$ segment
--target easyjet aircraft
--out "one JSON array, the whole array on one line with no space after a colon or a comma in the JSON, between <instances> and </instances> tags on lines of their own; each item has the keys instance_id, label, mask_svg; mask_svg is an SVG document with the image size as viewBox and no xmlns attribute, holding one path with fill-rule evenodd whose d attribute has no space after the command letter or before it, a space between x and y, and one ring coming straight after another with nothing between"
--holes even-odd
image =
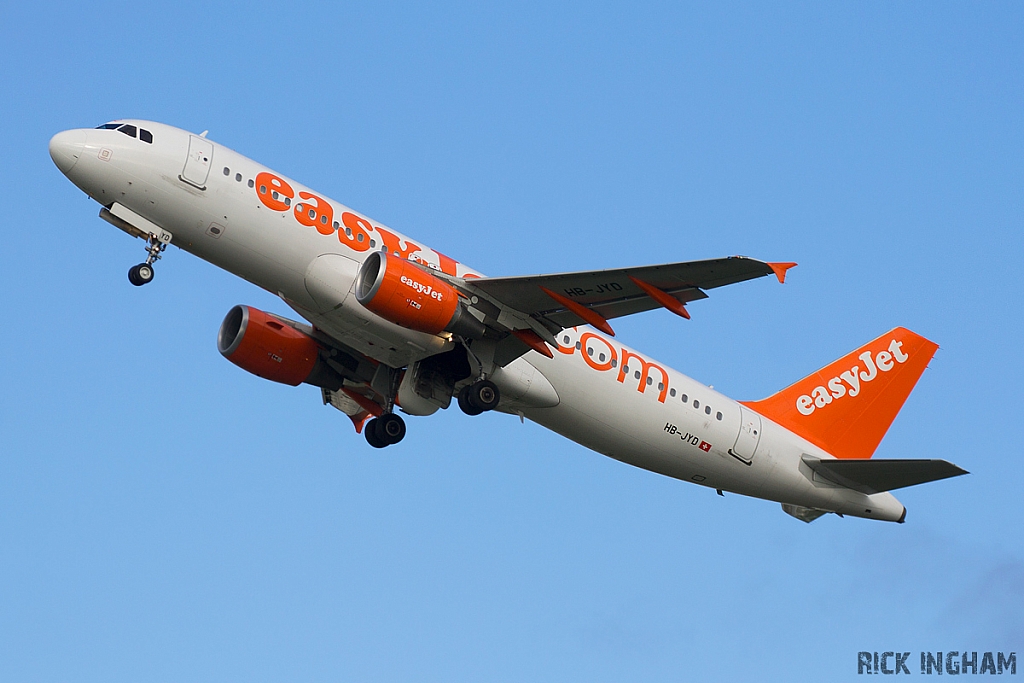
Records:
<instances>
[{"instance_id":1,"label":"easyjet aircraft","mask_svg":"<svg viewBox=\"0 0 1024 683\"><path fill-rule=\"evenodd\" d=\"M129 282L139 286L153 281L155 264L170 243L277 295L307 323L241 305L230 309L218 333L218 349L231 362L260 377L288 385L309 384L320 388L323 402L346 414L375 449L396 444L404 438L407 425L396 410L422 417L448 407L453 397L468 416L494 410L533 420L593 450L632 465L711 488L776 501L792 516L809 522L827 512L902 523L907 512L889 490L966 473L944 460L870 460L873 453L938 347L905 328L894 329L763 401L737 402L616 341L609 320L661 307L689 319L687 304L707 297L708 290L765 276L783 281L792 263L770 263L738 257L598 271L491 278L200 135L149 121L121 120L90 129L62 131L50 140L50 156L64 175L102 206L99 217L146 243L147 259L129 270Z\"/></svg>"}]
</instances>

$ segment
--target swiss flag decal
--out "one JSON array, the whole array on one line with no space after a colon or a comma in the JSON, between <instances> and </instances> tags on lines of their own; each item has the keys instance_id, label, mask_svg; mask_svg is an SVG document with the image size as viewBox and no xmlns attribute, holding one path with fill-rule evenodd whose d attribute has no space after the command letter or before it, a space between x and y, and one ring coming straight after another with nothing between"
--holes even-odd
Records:
<instances>
[{"instance_id":1,"label":"swiss flag decal","mask_svg":"<svg viewBox=\"0 0 1024 683\"><path fill-rule=\"evenodd\" d=\"M706 452L709 452L712 446L711 444L705 441L701 441L699 445L699 449Z\"/></svg>"}]
</instances>

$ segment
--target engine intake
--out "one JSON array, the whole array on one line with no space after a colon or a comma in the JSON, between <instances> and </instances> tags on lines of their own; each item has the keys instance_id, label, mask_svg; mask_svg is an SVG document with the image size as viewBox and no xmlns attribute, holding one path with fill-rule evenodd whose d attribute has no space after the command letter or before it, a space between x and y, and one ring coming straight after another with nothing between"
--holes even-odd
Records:
<instances>
[{"instance_id":1,"label":"engine intake","mask_svg":"<svg viewBox=\"0 0 1024 683\"><path fill-rule=\"evenodd\" d=\"M296 386L304 382L333 389L339 388L344 380L320 359L320 346L313 338L287 324L277 317L250 306L237 305L228 312L219 330L217 344L219 352L231 362L245 370L260 377L276 382Z\"/></svg>"},{"instance_id":2,"label":"engine intake","mask_svg":"<svg viewBox=\"0 0 1024 683\"><path fill-rule=\"evenodd\" d=\"M430 334L448 332L476 339L482 338L486 330L483 324L467 310L457 291L448 283L409 261L380 252L373 252L362 263L356 277L356 298L364 307L391 322L406 328Z\"/></svg>"}]
</instances>

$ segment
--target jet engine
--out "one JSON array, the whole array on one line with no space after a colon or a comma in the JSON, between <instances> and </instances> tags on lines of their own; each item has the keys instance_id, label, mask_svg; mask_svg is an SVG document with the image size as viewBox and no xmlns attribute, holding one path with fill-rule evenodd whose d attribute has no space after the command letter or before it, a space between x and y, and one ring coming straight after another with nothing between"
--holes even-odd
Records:
<instances>
[{"instance_id":1,"label":"jet engine","mask_svg":"<svg viewBox=\"0 0 1024 683\"><path fill-rule=\"evenodd\" d=\"M293 386L297 386L303 382L335 390L343 384L343 379L320 358L320 346L313 338L276 317L253 307L238 305L229 311L218 332L218 349L225 358L248 372L269 380Z\"/></svg>"},{"instance_id":2,"label":"jet engine","mask_svg":"<svg viewBox=\"0 0 1024 683\"><path fill-rule=\"evenodd\" d=\"M430 334L448 332L476 339L482 338L486 330L483 324L467 310L457 291L448 283L409 261L381 252L374 252L369 255L361 265L356 278L356 298L364 307L391 322L406 328Z\"/></svg>"}]
</instances>

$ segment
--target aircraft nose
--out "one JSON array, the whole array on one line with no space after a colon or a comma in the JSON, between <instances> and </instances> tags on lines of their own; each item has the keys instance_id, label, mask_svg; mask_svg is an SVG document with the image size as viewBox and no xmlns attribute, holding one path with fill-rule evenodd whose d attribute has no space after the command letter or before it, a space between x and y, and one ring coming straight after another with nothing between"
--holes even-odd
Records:
<instances>
[{"instance_id":1,"label":"aircraft nose","mask_svg":"<svg viewBox=\"0 0 1024 683\"><path fill-rule=\"evenodd\" d=\"M66 175L72 170L81 155L86 143L86 132L82 129L74 129L61 132L53 136L49 143L49 152L53 161L60 171Z\"/></svg>"}]
</instances>

